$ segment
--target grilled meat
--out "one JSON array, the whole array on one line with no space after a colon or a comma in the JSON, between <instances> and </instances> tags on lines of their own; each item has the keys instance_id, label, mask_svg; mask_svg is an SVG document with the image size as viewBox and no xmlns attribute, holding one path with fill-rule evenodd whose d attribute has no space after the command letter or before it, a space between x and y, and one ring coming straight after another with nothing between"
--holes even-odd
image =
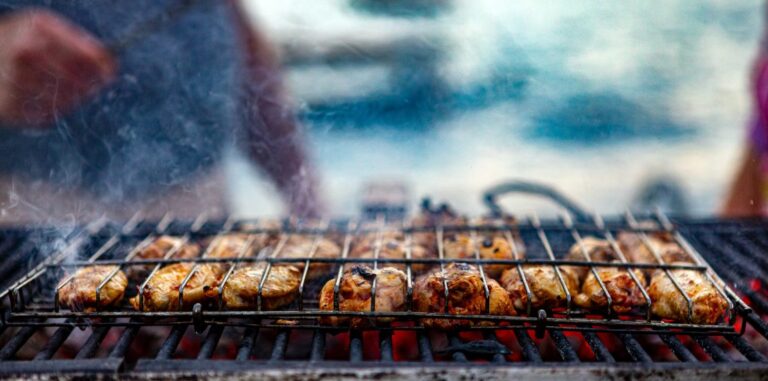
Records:
<instances>
[{"instance_id":1,"label":"grilled meat","mask_svg":"<svg viewBox=\"0 0 768 381\"><path fill-rule=\"evenodd\" d=\"M606 240L599 239L589 236L581 239L581 245L577 242L572 245L566 257L567 260L580 261L586 262L588 261L584 254L585 250L591 262L609 262L618 259L610 243ZM580 281L584 280L587 275L590 271L588 266L572 266Z\"/></svg>"},{"instance_id":2,"label":"grilled meat","mask_svg":"<svg viewBox=\"0 0 768 381\"><path fill-rule=\"evenodd\" d=\"M227 309L236 310L256 309L258 301L258 287L264 275L265 264L243 267L234 270L227 281L223 286L222 295L222 303ZM275 310L288 305L296 299L300 282L301 273L295 266L285 265L272 266L262 288L261 303L262 310ZM207 294L210 300L218 299L218 287L209 290Z\"/></svg>"},{"instance_id":3,"label":"grilled meat","mask_svg":"<svg viewBox=\"0 0 768 381\"><path fill-rule=\"evenodd\" d=\"M186 242L186 244L182 238L164 235L157 238L151 243L137 253L133 259L139 260L162 259L166 257L171 251L175 251L170 258L185 259L197 257L200 252L200 248L197 244ZM149 273L156 265L151 264L140 265L129 266L126 271L129 278L138 281Z\"/></svg>"},{"instance_id":4,"label":"grilled meat","mask_svg":"<svg viewBox=\"0 0 768 381\"><path fill-rule=\"evenodd\" d=\"M500 236L477 237L478 243L469 235L461 233L450 236L444 240L443 248L444 252L444 258L451 259L476 259L475 252L477 251L480 259L485 259L489 260L498 259L510 260L515 258L512 249L506 239ZM499 264L483 265L484 271L493 277L498 277L504 269L509 268L511 265Z\"/></svg>"},{"instance_id":5,"label":"grilled meat","mask_svg":"<svg viewBox=\"0 0 768 381\"><path fill-rule=\"evenodd\" d=\"M395 235L391 234L379 237L374 235L374 237L366 236L359 240L353 247L349 255L352 258L375 258L378 254L378 258L387 259L405 259L408 247L404 241L402 235ZM418 259L435 258L435 256L421 245L411 243L410 259ZM413 263L411 266L412 272L419 273L426 271L433 264L421 263ZM389 266L404 271L407 269L405 263L382 263L378 266Z\"/></svg>"},{"instance_id":6,"label":"grilled meat","mask_svg":"<svg viewBox=\"0 0 768 381\"><path fill-rule=\"evenodd\" d=\"M523 273L531 294L531 307L535 309L544 308L556 309L566 306L567 296L553 266L545 265L523 266ZM514 307L520 311L526 311L528 302L528 295L517 267L505 270L501 275L500 283L509 294ZM579 290L579 282L577 276L572 267L563 266L559 269L569 293L573 296L577 295Z\"/></svg>"},{"instance_id":7,"label":"grilled meat","mask_svg":"<svg viewBox=\"0 0 768 381\"><path fill-rule=\"evenodd\" d=\"M709 280L700 272L695 270L678 269L669 271L675 278L685 293L692 301L692 314L691 323L700 324L715 324L723 318L728 308L728 303ZM651 310L653 314L664 319L669 319L680 322L689 322L689 309L686 299L679 291L670 278L662 271L657 271L652 277L648 292L652 302ZM681 262L676 264L684 265L688 263Z\"/></svg>"},{"instance_id":8,"label":"grilled meat","mask_svg":"<svg viewBox=\"0 0 768 381\"><path fill-rule=\"evenodd\" d=\"M146 285L143 295L144 310L153 311L173 311L190 308L196 303L205 303L207 292L215 287L218 281L227 269L227 265L222 263L202 263L195 268L195 264L190 262L184 262L164 266L158 270ZM248 235L235 233L222 236L212 242L207 254L207 258L235 258L245 249L244 255L251 255L253 251L253 246L247 247ZM193 273L183 289L183 303L179 304L179 291L184 280L194 268ZM131 299L131 304L137 309L141 309L139 295Z\"/></svg>"},{"instance_id":9,"label":"grilled meat","mask_svg":"<svg viewBox=\"0 0 768 381\"><path fill-rule=\"evenodd\" d=\"M414 309L419 312L444 313L459 315L480 315L488 313L490 315L514 315L515 311L510 300L508 293L495 281L491 279L486 279L489 291L489 311L486 311L486 301L485 290L481 276L476 267L461 263L453 263L445 268L445 272L437 271L419 278L414 286ZM423 318L421 323L427 327L444 329L448 330L477 324L482 325L489 323L458 319ZM446 299L444 281L447 282L448 294Z\"/></svg>"},{"instance_id":10,"label":"grilled meat","mask_svg":"<svg viewBox=\"0 0 768 381\"><path fill-rule=\"evenodd\" d=\"M694 263L693 259L674 241L670 235L665 233L651 234L647 236L649 245L646 245L638 233L623 232L618 234L617 240L623 253L627 256L627 260L633 263L638 263L657 264L658 262L650 247L654 248L656 252L666 264L677 262L681 262Z\"/></svg>"},{"instance_id":11,"label":"grilled meat","mask_svg":"<svg viewBox=\"0 0 768 381\"><path fill-rule=\"evenodd\" d=\"M220 274L216 266L199 266L186 285L183 292L183 305L179 303L179 292L182 282L193 269L194 263L176 263L160 268L146 285L143 294L144 311L176 311L190 308L196 303L205 299L205 292L215 285ZM140 295L130 299L132 305L136 310L141 310Z\"/></svg>"},{"instance_id":12,"label":"grilled meat","mask_svg":"<svg viewBox=\"0 0 768 381\"><path fill-rule=\"evenodd\" d=\"M277 258L306 258L311 256L313 258L336 258L340 257L341 251L340 247L334 242L326 238L320 238L314 255L312 255L312 250L316 237L310 236L291 236L282 248L277 254ZM311 280L326 276L330 276L333 264L329 262L312 262L307 274L307 279ZM285 262L285 264L294 266L303 273L305 265L304 261L300 262Z\"/></svg>"},{"instance_id":13,"label":"grilled meat","mask_svg":"<svg viewBox=\"0 0 768 381\"><path fill-rule=\"evenodd\" d=\"M406 275L401 271L392 267L386 267L375 270L365 265L355 265L344 272L341 279L338 296L339 300L339 311L371 312L373 298L371 294L374 278L376 282L375 305L375 312L396 312L405 310L406 302ZM365 327L375 323L389 323L394 318L377 318L375 322L363 317L345 317L330 316L319 319L322 324L337 326L344 326L348 325L354 328ZM321 290L319 306L321 310L330 311L334 310L334 293L335 279L329 279Z\"/></svg>"},{"instance_id":14,"label":"grilled meat","mask_svg":"<svg viewBox=\"0 0 768 381\"><path fill-rule=\"evenodd\" d=\"M96 289L111 273L118 269L118 266L104 265L94 265L81 268L75 272L73 278L60 289L58 297L60 305L75 311L93 312L99 309L111 307L119 305L123 298L128 281L126 276L123 272L118 270L115 274L100 290L98 303L96 299Z\"/></svg>"},{"instance_id":15,"label":"grilled meat","mask_svg":"<svg viewBox=\"0 0 768 381\"><path fill-rule=\"evenodd\" d=\"M636 269L632 270L640 285L633 280L627 270L611 267L596 267L596 271L598 278L590 271L587 275L581 287L581 293L577 295L574 300L577 305L586 309L594 309L608 306L607 299L604 292L597 279L600 279L603 283L611 298L612 304L612 309L617 313L627 313L638 307L646 305L647 301L643 295L641 287L645 287L645 276L640 270Z\"/></svg>"}]
</instances>

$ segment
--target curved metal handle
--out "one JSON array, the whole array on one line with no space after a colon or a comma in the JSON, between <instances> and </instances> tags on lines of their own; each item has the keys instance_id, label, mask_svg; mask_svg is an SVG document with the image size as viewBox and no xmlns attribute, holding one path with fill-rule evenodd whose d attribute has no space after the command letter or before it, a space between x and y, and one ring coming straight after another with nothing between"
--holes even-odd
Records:
<instances>
[{"instance_id":1,"label":"curved metal handle","mask_svg":"<svg viewBox=\"0 0 768 381\"><path fill-rule=\"evenodd\" d=\"M483 195L483 200L485 204L490 210L493 215L500 216L504 214L503 210L496 200L501 196L510 193L522 193L542 196L561 206L569 212L577 221L591 221L590 214L586 212L583 208L553 188L543 184L516 180L497 185L485 191Z\"/></svg>"}]
</instances>

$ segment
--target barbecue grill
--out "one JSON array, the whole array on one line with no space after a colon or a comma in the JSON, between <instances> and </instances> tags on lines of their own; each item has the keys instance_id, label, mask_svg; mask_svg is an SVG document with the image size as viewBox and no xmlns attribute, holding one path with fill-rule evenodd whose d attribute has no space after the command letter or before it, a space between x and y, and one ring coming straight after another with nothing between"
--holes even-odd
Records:
<instances>
[{"instance_id":1,"label":"barbecue grill","mask_svg":"<svg viewBox=\"0 0 768 381\"><path fill-rule=\"evenodd\" d=\"M583 378L686 377L713 379L728 376L761 377L768 369L768 326L759 314L768 312L768 293L762 288L768 278L768 224L761 220L675 219L659 213L604 218L586 213L559 195L553 198L570 211L557 218L496 219L486 223L465 225L411 226L405 221L341 219L310 223L290 218L271 228L254 220L208 221L204 215L193 221L179 221L168 215L158 221L144 221L140 213L122 224L98 220L63 237L43 229L8 229L0 236L0 254L4 259L0 272L4 279L23 273L10 282L0 296L4 303L0 340L0 375L23 377L30 374L96 375L126 378L186 377L238 378L252 376L281 379L390 377L562 379L566 375ZM454 333L423 328L418 318L456 318L451 314L377 311L357 312L338 311L338 287L344 268L362 262L374 268L391 263L405 264L409 300L413 297L414 263L431 263L441 270L450 262L472 263L478 267L488 295L484 265L504 264L517 268L530 294L522 268L527 265L582 266L592 271L601 267L652 269L664 272L683 293L671 270L682 268L701 272L730 304L720 323L707 325L659 320L650 314L650 297L642 310L618 315L611 307L610 296L605 311L584 311L572 305L568 289L565 308L538 311L528 303L526 311L517 316L463 315L461 319L491 321L495 324L470 326ZM261 308L260 297L255 310L230 312L219 303L173 312L136 311L129 306L85 312L72 311L58 305L57 293L76 269L91 265L155 266L138 288L142 288L162 265L183 262L228 264L224 285L235 267L252 262L266 265L259 291L274 264L293 262L305 264L296 302L273 312ZM620 232L634 232L642 237L665 231L695 260L693 265L628 263L621 254L621 263L563 260L568 248L588 235L605 238L621 253L614 237ZM278 243L252 257L176 259L133 260L134 253L160 234L170 234L191 241L206 242L228 232L267 233L278 236ZM401 230L409 243L414 234L429 232L437 237L438 257L433 259L350 258L349 251L355 236L380 233L384 228ZM516 236L524 243L526 254L510 260L444 258L441 237L457 232L475 235L490 232L501 233L516 249ZM328 236L343 244L341 258L313 258L316 243L304 258L279 258L280 242L292 235L305 235L316 241ZM333 270L324 280L335 279L335 311L318 310L319 285L307 280L307 269L315 262L333 263ZM319 324L320 316L396 317L392 325L375 325L359 330ZM486 198L496 216L504 213L494 202L499 193L520 188L498 190ZM161 340L144 339L161 335ZM526 192L543 193L523 187ZM27 258L40 258L30 264Z\"/></svg>"}]
</instances>

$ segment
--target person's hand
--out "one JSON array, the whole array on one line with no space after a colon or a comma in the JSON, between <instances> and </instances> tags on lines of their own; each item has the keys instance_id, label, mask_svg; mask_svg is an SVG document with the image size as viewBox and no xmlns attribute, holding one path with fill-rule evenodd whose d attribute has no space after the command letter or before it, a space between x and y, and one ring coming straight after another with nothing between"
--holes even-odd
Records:
<instances>
[{"instance_id":1,"label":"person's hand","mask_svg":"<svg viewBox=\"0 0 768 381\"><path fill-rule=\"evenodd\" d=\"M0 19L0 86L0 123L28 126L41 126L52 121L61 113L72 109L109 82L115 72L115 62L108 50L95 38L83 30L51 12L35 9L15 12Z\"/></svg>"}]
</instances>

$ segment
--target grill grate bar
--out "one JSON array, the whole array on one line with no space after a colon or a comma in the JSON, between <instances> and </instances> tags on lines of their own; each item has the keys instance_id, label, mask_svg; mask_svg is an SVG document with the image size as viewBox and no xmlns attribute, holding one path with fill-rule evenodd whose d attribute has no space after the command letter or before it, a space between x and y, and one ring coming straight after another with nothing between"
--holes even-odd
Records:
<instances>
[{"instance_id":1,"label":"grill grate bar","mask_svg":"<svg viewBox=\"0 0 768 381\"><path fill-rule=\"evenodd\" d=\"M279 361L284 359L288 342L289 332L288 330L280 330L276 335L274 344L270 359L270 361Z\"/></svg>"},{"instance_id":2,"label":"grill grate bar","mask_svg":"<svg viewBox=\"0 0 768 381\"><path fill-rule=\"evenodd\" d=\"M434 361L431 346L430 340L427 336L426 332L418 332L417 336L418 346L419 349L421 362L430 363Z\"/></svg>"},{"instance_id":3,"label":"grill grate bar","mask_svg":"<svg viewBox=\"0 0 768 381\"><path fill-rule=\"evenodd\" d=\"M379 331L379 344L381 360L383 362L392 362L393 360L392 331Z\"/></svg>"},{"instance_id":4,"label":"grill grate bar","mask_svg":"<svg viewBox=\"0 0 768 381\"><path fill-rule=\"evenodd\" d=\"M350 362L361 362L363 359L363 353L362 336L360 331L355 330L349 332L349 348Z\"/></svg>"},{"instance_id":5,"label":"grill grate bar","mask_svg":"<svg viewBox=\"0 0 768 381\"><path fill-rule=\"evenodd\" d=\"M733 360L715 343L708 337L697 335L691 335L694 339L710 356L714 361L719 362L732 362Z\"/></svg>"},{"instance_id":6,"label":"grill grate bar","mask_svg":"<svg viewBox=\"0 0 768 381\"><path fill-rule=\"evenodd\" d=\"M672 335L661 334L663 335L659 335L662 341L667 344L679 360L686 362L698 362L698 360L678 338Z\"/></svg>"},{"instance_id":7,"label":"grill grate bar","mask_svg":"<svg viewBox=\"0 0 768 381\"><path fill-rule=\"evenodd\" d=\"M185 333L188 327L185 325L179 325L172 328L170 333L161 347L156 356L156 359L161 360L166 360L171 358L175 351L181 339Z\"/></svg>"},{"instance_id":8,"label":"grill grate bar","mask_svg":"<svg viewBox=\"0 0 768 381\"><path fill-rule=\"evenodd\" d=\"M92 358L95 354L104 339L109 331L111 327L107 326L102 326L94 328L92 333L75 357L78 360Z\"/></svg>"},{"instance_id":9,"label":"grill grate bar","mask_svg":"<svg viewBox=\"0 0 768 381\"><path fill-rule=\"evenodd\" d=\"M617 335L624 344L627 351L630 356L634 361L644 363L648 363L653 362L652 359L635 338L635 337L629 334L619 334Z\"/></svg>"},{"instance_id":10,"label":"grill grate bar","mask_svg":"<svg viewBox=\"0 0 768 381\"><path fill-rule=\"evenodd\" d=\"M314 333L310 355L310 361L316 362L317 361L322 361L324 358L326 334L320 330L315 330Z\"/></svg>"},{"instance_id":11,"label":"grill grate bar","mask_svg":"<svg viewBox=\"0 0 768 381\"><path fill-rule=\"evenodd\" d=\"M52 358L58 350L63 344L73 331L74 327L72 326L64 326L59 328L55 331L41 351L38 352L34 357L34 361L48 360Z\"/></svg>"},{"instance_id":12,"label":"grill grate bar","mask_svg":"<svg viewBox=\"0 0 768 381\"><path fill-rule=\"evenodd\" d=\"M112 350L109 355L110 358L120 358L124 357L125 353L129 348L134 338L138 332L140 328L137 326L127 326L123 332L117 343Z\"/></svg>"},{"instance_id":13,"label":"grill grate bar","mask_svg":"<svg viewBox=\"0 0 768 381\"><path fill-rule=\"evenodd\" d=\"M728 336L726 338L741 353L750 361L757 362L764 362L768 360L765 356L753 348L743 337L739 336Z\"/></svg>"},{"instance_id":14,"label":"grill grate bar","mask_svg":"<svg viewBox=\"0 0 768 381\"><path fill-rule=\"evenodd\" d=\"M495 341L501 345L506 347L505 345L498 340L498 338L494 332L488 332L484 333L484 338L488 340L492 340ZM493 363L502 363L506 362L506 359L504 355L500 353L498 353L493 355L492 360Z\"/></svg>"},{"instance_id":15,"label":"grill grate bar","mask_svg":"<svg viewBox=\"0 0 768 381\"><path fill-rule=\"evenodd\" d=\"M458 362L468 362L466 355L460 351L456 351L451 354L453 361ZM458 347L464 343L454 334L448 334L448 340L450 346Z\"/></svg>"},{"instance_id":16,"label":"grill grate bar","mask_svg":"<svg viewBox=\"0 0 768 381\"><path fill-rule=\"evenodd\" d=\"M535 344L525 329L514 329L515 336L522 349L522 353L526 360L535 363L540 363L543 361L539 351Z\"/></svg>"},{"instance_id":17,"label":"grill grate bar","mask_svg":"<svg viewBox=\"0 0 768 381\"><path fill-rule=\"evenodd\" d=\"M240 345L236 356L236 360L240 361L244 361L249 359L251 355L255 341L259 331L258 328L247 327L245 330L242 341Z\"/></svg>"},{"instance_id":18,"label":"grill grate bar","mask_svg":"<svg viewBox=\"0 0 768 381\"><path fill-rule=\"evenodd\" d=\"M212 325L209 329L205 339L202 345L198 354L197 359L209 359L213 354L216 348L224 330L224 326L218 325Z\"/></svg>"},{"instance_id":19,"label":"grill grate bar","mask_svg":"<svg viewBox=\"0 0 768 381\"><path fill-rule=\"evenodd\" d=\"M615 363L615 359L596 334L592 332L585 332L582 334L592 350L595 356L596 360L603 362L611 363Z\"/></svg>"},{"instance_id":20,"label":"grill grate bar","mask_svg":"<svg viewBox=\"0 0 768 381\"><path fill-rule=\"evenodd\" d=\"M16 353L29 339L37 330L37 326L25 326L20 329L6 344L0 351L0 361L10 360L14 357Z\"/></svg>"},{"instance_id":21,"label":"grill grate bar","mask_svg":"<svg viewBox=\"0 0 768 381\"><path fill-rule=\"evenodd\" d=\"M566 336L560 331L552 330L549 334L555 345L563 360L567 362L580 362L578 355L572 346L570 342Z\"/></svg>"}]
</instances>

